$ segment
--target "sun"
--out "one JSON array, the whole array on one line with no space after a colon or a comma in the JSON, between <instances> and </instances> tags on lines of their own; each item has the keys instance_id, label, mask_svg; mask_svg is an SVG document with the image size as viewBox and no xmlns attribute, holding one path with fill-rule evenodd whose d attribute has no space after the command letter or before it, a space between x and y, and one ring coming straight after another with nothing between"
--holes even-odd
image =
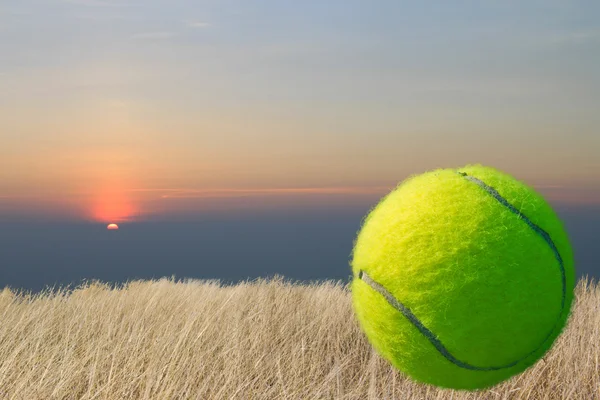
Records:
<instances>
[{"instance_id":1,"label":"sun","mask_svg":"<svg viewBox=\"0 0 600 400\"><path fill-rule=\"evenodd\" d=\"M112 223L107 226L108 231L109 230L118 230L119 228L117 224Z\"/></svg>"}]
</instances>

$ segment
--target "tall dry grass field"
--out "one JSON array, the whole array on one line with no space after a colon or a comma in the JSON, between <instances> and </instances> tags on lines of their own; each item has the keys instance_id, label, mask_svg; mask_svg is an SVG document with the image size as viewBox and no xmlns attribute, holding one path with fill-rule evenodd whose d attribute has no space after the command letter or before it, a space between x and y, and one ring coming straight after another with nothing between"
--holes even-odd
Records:
<instances>
[{"instance_id":1,"label":"tall dry grass field","mask_svg":"<svg viewBox=\"0 0 600 400\"><path fill-rule=\"evenodd\" d=\"M136 281L119 288L93 283L69 292L64 290L33 295L12 292L6 289L0 295L0 398L9 399L377 399L600 399L600 285L589 280L579 281L574 309L568 328L545 358L523 374L489 390L474 393L444 390L412 382L393 369L372 350L353 318L349 289L343 284L330 282L308 285L292 284L279 279L243 283L235 286L223 286L216 282L185 281Z\"/></svg>"}]
</instances>

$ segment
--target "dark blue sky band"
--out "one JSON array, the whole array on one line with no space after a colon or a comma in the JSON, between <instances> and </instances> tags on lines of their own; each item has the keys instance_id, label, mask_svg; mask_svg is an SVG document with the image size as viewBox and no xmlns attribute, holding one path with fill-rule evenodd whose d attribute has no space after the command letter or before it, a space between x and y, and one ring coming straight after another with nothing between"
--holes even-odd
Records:
<instances>
[{"instance_id":1,"label":"dark blue sky band","mask_svg":"<svg viewBox=\"0 0 600 400\"><path fill-rule=\"evenodd\" d=\"M493 371L512 367L528 357L540 349L552 334L560 321L564 310L566 294L566 276L563 261L555 245L547 232L534 223L513 206L494 189L478 179L461 172L459 174L478 185L527 224L532 229L543 238L552 250L559 264L562 277L562 288L561 311L555 324L538 347L517 360L507 364L496 366L482 367L473 365L460 360L453 356L434 333L430 330L413 314L411 310L399 301L384 287L379 283L375 281L364 271L360 271L358 277L373 289L382 295L391 306L403 314L436 349L442 356L452 363L459 367L470 370L483 371Z\"/></svg>"}]
</instances>

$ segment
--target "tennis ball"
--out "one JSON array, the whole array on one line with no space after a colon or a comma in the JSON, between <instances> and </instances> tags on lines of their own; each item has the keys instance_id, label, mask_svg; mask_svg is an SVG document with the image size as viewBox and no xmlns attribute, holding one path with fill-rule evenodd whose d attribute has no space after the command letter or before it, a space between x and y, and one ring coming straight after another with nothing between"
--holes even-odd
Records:
<instances>
[{"instance_id":1,"label":"tennis ball","mask_svg":"<svg viewBox=\"0 0 600 400\"><path fill-rule=\"evenodd\" d=\"M572 302L575 279L572 250L561 222L546 201L530 187L501 171L480 165L469 165L458 169L440 169L409 178L381 200L367 215L357 236L352 254L353 281L351 287L355 315L372 346L396 367L415 380L447 388L474 390L491 386L525 370L545 354L565 326Z\"/></svg>"}]
</instances>

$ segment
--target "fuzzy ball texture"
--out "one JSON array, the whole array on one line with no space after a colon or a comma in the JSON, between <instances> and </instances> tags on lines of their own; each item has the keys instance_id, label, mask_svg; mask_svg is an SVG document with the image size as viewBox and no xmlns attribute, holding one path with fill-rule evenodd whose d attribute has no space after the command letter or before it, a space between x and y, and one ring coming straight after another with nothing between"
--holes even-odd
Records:
<instances>
[{"instance_id":1,"label":"fuzzy ball texture","mask_svg":"<svg viewBox=\"0 0 600 400\"><path fill-rule=\"evenodd\" d=\"M381 200L367 216L355 242L352 258L353 279L352 292L354 311L369 341L382 356L415 380L448 388L473 390L492 386L530 367L550 348L566 323L572 302L575 280L572 250L561 222L547 202L530 187L508 175L490 167L470 165L460 169L440 169L409 178ZM497 193L497 197L470 178L474 178ZM405 308L406 314L393 305L390 296ZM374 288L373 282L388 293L387 297ZM406 313L415 316L412 321Z\"/></svg>"}]
</instances>

